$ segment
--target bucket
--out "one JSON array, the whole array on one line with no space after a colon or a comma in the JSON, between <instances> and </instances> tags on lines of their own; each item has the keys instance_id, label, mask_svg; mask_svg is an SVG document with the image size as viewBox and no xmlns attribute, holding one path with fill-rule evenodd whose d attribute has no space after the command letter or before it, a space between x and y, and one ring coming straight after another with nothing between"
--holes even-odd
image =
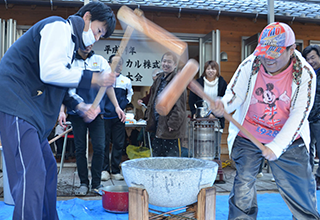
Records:
<instances>
[{"instance_id":1,"label":"bucket","mask_svg":"<svg viewBox=\"0 0 320 220\"><path fill-rule=\"evenodd\" d=\"M1 152L2 159L2 163L3 179L3 184L4 198L4 202L8 205L14 205L14 201L12 197L10 189L9 184L7 173L5 160L3 152ZM2 146L0 146L0 150L2 151Z\"/></svg>"},{"instance_id":2,"label":"bucket","mask_svg":"<svg viewBox=\"0 0 320 220\"><path fill-rule=\"evenodd\" d=\"M103 207L106 211L114 213L127 213L128 211L128 200L129 202L128 195L128 186L120 185L111 185L113 186L108 186L104 187L101 189L102 193L102 201Z\"/></svg>"}]
</instances>

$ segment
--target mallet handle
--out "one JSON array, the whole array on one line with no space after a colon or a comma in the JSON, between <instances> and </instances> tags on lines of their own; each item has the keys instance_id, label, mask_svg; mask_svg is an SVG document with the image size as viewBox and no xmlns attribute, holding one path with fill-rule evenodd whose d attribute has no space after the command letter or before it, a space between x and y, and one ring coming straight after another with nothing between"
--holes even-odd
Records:
<instances>
[{"instance_id":1,"label":"mallet handle","mask_svg":"<svg viewBox=\"0 0 320 220\"><path fill-rule=\"evenodd\" d=\"M258 141L253 135L240 124L229 114L225 111L224 110L224 115L223 115L227 120L235 125L240 131L262 151L265 150L265 146ZM200 97L206 101L210 103L210 106L214 106L214 100L203 91L203 88L197 81L193 80L189 83L188 87L190 90Z\"/></svg>"},{"instance_id":2,"label":"mallet handle","mask_svg":"<svg viewBox=\"0 0 320 220\"><path fill-rule=\"evenodd\" d=\"M134 28L129 26L128 26L121 41L120 45L116 53L116 55L121 57L127 45L134 30ZM107 88L108 87L100 87L100 88L96 97L92 105L92 108L95 109L97 108L103 97L106 92ZM118 64L118 60L114 62L112 62L111 67L112 72L114 72ZM142 15L142 11L138 9L135 9L133 14L134 14L138 17Z\"/></svg>"},{"instance_id":3,"label":"mallet handle","mask_svg":"<svg viewBox=\"0 0 320 220\"><path fill-rule=\"evenodd\" d=\"M52 143L63 136L71 131L72 131L72 127L70 128L59 135L55 137L48 142L50 145Z\"/></svg>"},{"instance_id":4,"label":"mallet handle","mask_svg":"<svg viewBox=\"0 0 320 220\"><path fill-rule=\"evenodd\" d=\"M119 10L117 14L118 19L123 22L137 30L168 49L180 56L182 55L187 47L187 44L175 36L164 29L155 24L144 17L140 17L133 13L133 12L130 8L126 6L122 6Z\"/></svg>"}]
</instances>

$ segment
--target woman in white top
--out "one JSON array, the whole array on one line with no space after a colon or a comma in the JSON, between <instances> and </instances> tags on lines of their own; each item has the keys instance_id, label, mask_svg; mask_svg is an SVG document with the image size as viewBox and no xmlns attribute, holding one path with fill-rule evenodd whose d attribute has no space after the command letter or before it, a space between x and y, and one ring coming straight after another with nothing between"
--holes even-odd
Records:
<instances>
[{"instance_id":1,"label":"woman in white top","mask_svg":"<svg viewBox=\"0 0 320 220\"><path fill-rule=\"evenodd\" d=\"M197 79L200 85L204 87L204 92L207 94L214 100L218 97L220 97L224 96L226 88L227 88L227 84L223 77L221 76L220 71L219 65L216 61L212 60L206 62L204 67L204 71L199 79ZM189 105L191 112L192 116L195 117L196 108L195 106L196 102L198 107L202 100L202 99L191 91L190 90L189 101ZM218 135L218 140L216 140L218 144L219 147L220 145L221 139L221 135L223 131L225 120L223 117L221 118L216 117L218 118L220 123L220 127ZM211 118L215 118L215 117L212 113L207 117ZM220 157L220 151L219 153L219 157Z\"/></svg>"}]
</instances>

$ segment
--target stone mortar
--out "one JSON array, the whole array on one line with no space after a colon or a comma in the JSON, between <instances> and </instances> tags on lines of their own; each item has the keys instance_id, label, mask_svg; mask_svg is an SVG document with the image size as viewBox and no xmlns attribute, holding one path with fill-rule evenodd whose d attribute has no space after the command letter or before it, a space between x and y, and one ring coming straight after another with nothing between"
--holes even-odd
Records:
<instances>
[{"instance_id":1,"label":"stone mortar","mask_svg":"<svg viewBox=\"0 0 320 220\"><path fill-rule=\"evenodd\" d=\"M149 196L149 203L153 205L164 207L177 207L191 204L197 201L197 196L201 188L203 188L212 186L215 181L218 169L218 165L216 162L193 158L169 157L155 157L151 158L145 158L129 160L122 163L122 170L125 181L129 187L138 187L146 189Z\"/></svg>"}]
</instances>

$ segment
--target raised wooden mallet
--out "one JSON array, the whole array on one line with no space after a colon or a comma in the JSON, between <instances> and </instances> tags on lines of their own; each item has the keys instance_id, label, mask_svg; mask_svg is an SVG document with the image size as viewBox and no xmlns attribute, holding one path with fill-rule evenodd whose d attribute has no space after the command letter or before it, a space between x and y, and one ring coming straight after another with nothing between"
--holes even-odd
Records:
<instances>
[{"instance_id":1,"label":"raised wooden mallet","mask_svg":"<svg viewBox=\"0 0 320 220\"><path fill-rule=\"evenodd\" d=\"M203 99L210 103L210 107L214 107L215 101L205 93L202 86L198 82L193 79L197 71L199 66L195 60L190 60L179 74L177 74L159 95L158 101L156 105L156 109L159 114L164 116L168 114L178 99L186 88L188 86L189 89ZM239 130L261 150L265 150L265 146L260 143L252 134L236 121L231 115L224 111L224 117L229 121L235 125Z\"/></svg>"},{"instance_id":2,"label":"raised wooden mallet","mask_svg":"<svg viewBox=\"0 0 320 220\"><path fill-rule=\"evenodd\" d=\"M178 56L181 57L184 52L185 52L188 44L184 42L175 36L159 26L155 24L143 16L140 17L135 14L130 8L126 6L122 6L119 10L117 14L117 18L121 21L137 30L151 39L158 43L162 46L173 52Z\"/></svg>"},{"instance_id":3,"label":"raised wooden mallet","mask_svg":"<svg viewBox=\"0 0 320 220\"><path fill-rule=\"evenodd\" d=\"M229 114L225 111L224 112L224 118L235 125L245 136L257 146L260 150L264 151L266 147L259 141L247 130L240 124ZM203 87L195 80L193 80L189 83L188 87L189 89L204 100L205 100L210 103L210 107L214 107L215 103L215 101L209 96L204 92Z\"/></svg>"},{"instance_id":4,"label":"raised wooden mallet","mask_svg":"<svg viewBox=\"0 0 320 220\"><path fill-rule=\"evenodd\" d=\"M151 39L159 43L160 45L176 54L180 59L185 52L187 47L187 43L183 42L178 38L164 29L145 18L137 9L133 10L126 6L122 6L118 11L117 18L124 23L128 25L125 33L118 50L117 55L121 56L132 34L133 30L137 30ZM93 109L97 107L102 99L106 91L107 87L101 87L92 105ZM113 66L111 66L112 71L114 71ZM116 63L114 67L118 66Z\"/></svg>"},{"instance_id":5,"label":"raised wooden mallet","mask_svg":"<svg viewBox=\"0 0 320 220\"><path fill-rule=\"evenodd\" d=\"M171 81L163 90L159 95L157 99L156 109L159 114L162 115L167 115L170 111L190 82L198 71L199 70L199 66L198 62L193 59L190 59L186 64L182 70L178 73L176 75Z\"/></svg>"},{"instance_id":6,"label":"raised wooden mallet","mask_svg":"<svg viewBox=\"0 0 320 220\"><path fill-rule=\"evenodd\" d=\"M118 49L115 55L121 57L127 45L134 30L134 28L130 26L128 26L121 41ZM91 108L96 109L101 101L105 93L106 93L107 87L100 87L99 91L93 103ZM137 17L138 17L142 16L143 12L139 9L135 9L132 13ZM118 59L114 62L112 62L111 67L112 72L114 72L115 71L118 64L118 61L121 59Z\"/></svg>"}]
</instances>

